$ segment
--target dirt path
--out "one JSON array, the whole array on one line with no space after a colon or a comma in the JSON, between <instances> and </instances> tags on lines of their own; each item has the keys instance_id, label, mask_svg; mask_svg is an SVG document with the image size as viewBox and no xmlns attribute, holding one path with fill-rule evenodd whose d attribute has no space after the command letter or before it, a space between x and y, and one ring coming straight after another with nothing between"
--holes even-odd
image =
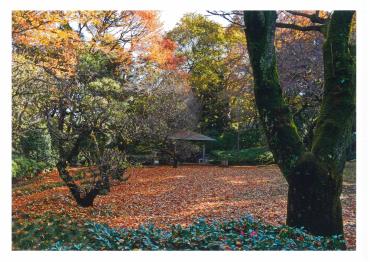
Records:
<instances>
[{"instance_id":1,"label":"dirt path","mask_svg":"<svg viewBox=\"0 0 370 262\"><path fill-rule=\"evenodd\" d=\"M231 167L227 168L196 166L181 166L176 169L169 167L151 167L131 169L132 175L127 182L114 184L109 194L105 196L99 196L95 201L93 208L78 208L70 196L66 187L58 187L22 196L22 187L13 190L13 215L17 216L21 212L38 214L48 211L61 214L68 213L77 218L86 218L115 227L135 227L143 223L152 223L161 227L166 227L172 224L178 224L187 225L199 217L215 219L226 219L237 218L248 213L271 224L277 225L285 223L286 213L287 185L279 170L275 165L259 167ZM355 175L345 178L342 200L346 238L350 249L355 249ZM60 181L57 172L51 172L32 185L28 185L27 188L36 188L49 183L55 183Z\"/></svg>"}]
</instances>

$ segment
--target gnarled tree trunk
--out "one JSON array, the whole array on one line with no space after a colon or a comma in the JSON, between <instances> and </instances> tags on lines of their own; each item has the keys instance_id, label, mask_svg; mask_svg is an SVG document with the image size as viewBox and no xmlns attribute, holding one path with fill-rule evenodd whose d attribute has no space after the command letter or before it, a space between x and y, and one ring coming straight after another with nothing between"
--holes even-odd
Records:
<instances>
[{"instance_id":1,"label":"gnarled tree trunk","mask_svg":"<svg viewBox=\"0 0 370 262\"><path fill-rule=\"evenodd\" d=\"M47 116L47 123L49 132L51 136L55 141L58 149L58 156L59 160L56 166L60 177L65 182L77 204L82 207L88 207L93 206L93 202L95 198L100 192L104 188L109 187L109 179L106 173L101 174L102 179L97 181L89 188L81 188L74 180L67 169L68 164L72 162L73 158L77 157L80 151L81 143L85 137L91 134L91 129L86 129L81 132L76 139L70 149L64 145L65 141L65 136L63 132L64 128L64 123L66 115L66 110L61 103L59 110L58 122L57 129L54 128L52 123L50 119L50 115Z\"/></svg>"},{"instance_id":2,"label":"gnarled tree trunk","mask_svg":"<svg viewBox=\"0 0 370 262\"><path fill-rule=\"evenodd\" d=\"M95 198L99 193L102 187L102 183L99 181L95 183L92 188L88 190L84 190L82 189L74 182L67 169L66 170L67 165L65 161L59 161L57 164L57 168L60 176L65 183L68 187L73 197L78 205L82 207L88 207L93 206L93 202Z\"/></svg>"},{"instance_id":3,"label":"gnarled tree trunk","mask_svg":"<svg viewBox=\"0 0 370 262\"><path fill-rule=\"evenodd\" d=\"M273 11L244 11L245 30L249 54L253 70L255 98L259 113L268 141L269 146L273 153L274 157L289 185L288 199L287 222L288 226L303 227L313 234L325 236L334 235L343 235L342 210L340 200L340 196L342 188L342 174L345 162L345 150L349 140L355 109L355 83L354 62L349 51L348 38L353 11L335 11L332 15L326 35L326 41L324 47L324 64L325 74L324 95L317 127L314 135L312 149L306 153L288 108L283 99L278 77L275 52L274 39L277 14Z\"/></svg>"}]
</instances>

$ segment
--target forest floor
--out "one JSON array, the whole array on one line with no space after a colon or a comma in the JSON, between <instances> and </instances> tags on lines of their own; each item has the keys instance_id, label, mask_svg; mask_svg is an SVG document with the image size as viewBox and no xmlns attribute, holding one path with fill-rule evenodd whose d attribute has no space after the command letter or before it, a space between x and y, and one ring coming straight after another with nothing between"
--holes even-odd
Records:
<instances>
[{"instance_id":1,"label":"forest floor","mask_svg":"<svg viewBox=\"0 0 370 262\"><path fill-rule=\"evenodd\" d=\"M172 224L188 225L200 217L208 219L228 219L239 218L246 214L250 214L255 218L260 219L274 225L285 224L286 214L287 184L276 165L262 166L235 166L231 167L201 166L180 166L176 169L168 166L135 168L129 169L131 175L127 182L113 181L110 194L97 197L92 208L79 208L75 203L58 175L56 171L43 174L27 183L21 183L13 186L12 207L13 217L26 215L35 216L47 212L62 214L66 213L77 219L85 219L107 224L112 227L136 227L141 224L151 223L159 227L165 228ZM344 229L348 248L354 251L356 243L356 189L355 168L356 162L348 162L345 169L342 198Z\"/></svg>"}]
</instances>

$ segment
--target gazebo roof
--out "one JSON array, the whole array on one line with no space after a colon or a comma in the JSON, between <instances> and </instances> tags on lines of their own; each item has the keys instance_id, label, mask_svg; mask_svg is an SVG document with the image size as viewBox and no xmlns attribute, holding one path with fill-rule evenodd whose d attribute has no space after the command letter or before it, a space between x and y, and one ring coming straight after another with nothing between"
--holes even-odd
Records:
<instances>
[{"instance_id":1,"label":"gazebo roof","mask_svg":"<svg viewBox=\"0 0 370 262\"><path fill-rule=\"evenodd\" d=\"M194 132L185 130L180 131L176 132L168 137L170 138L169 139L176 140L180 140L197 141L214 141L216 140L212 138L199 133Z\"/></svg>"}]
</instances>

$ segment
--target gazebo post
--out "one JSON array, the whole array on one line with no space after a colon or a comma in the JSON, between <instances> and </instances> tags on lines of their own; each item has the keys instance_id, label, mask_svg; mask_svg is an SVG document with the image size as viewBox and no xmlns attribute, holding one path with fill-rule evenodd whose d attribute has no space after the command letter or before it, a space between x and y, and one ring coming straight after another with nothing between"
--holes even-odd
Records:
<instances>
[{"instance_id":1,"label":"gazebo post","mask_svg":"<svg viewBox=\"0 0 370 262\"><path fill-rule=\"evenodd\" d=\"M205 143L203 143L202 148L202 158L204 164L205 162Z\"/></svg>"}]
</instances>

